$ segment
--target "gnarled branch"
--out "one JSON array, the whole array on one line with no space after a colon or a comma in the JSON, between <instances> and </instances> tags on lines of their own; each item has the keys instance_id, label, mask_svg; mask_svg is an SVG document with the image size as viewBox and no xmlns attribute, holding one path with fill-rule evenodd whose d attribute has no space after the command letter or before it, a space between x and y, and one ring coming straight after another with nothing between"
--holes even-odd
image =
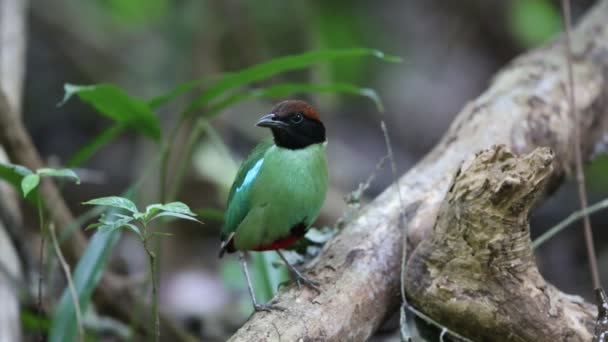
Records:
<instances>
[{"instance_id":1,"label":"gnarled branch","mask_svg":"<svg viewBox=\"0 0 608 342\"><path fill-rule=\"evenodd\" d=\"M476 341L589 341L593 338L596 309L579 297L565 295L544 280L537 269L530 241L529 214L533 206L543 193L552 172L553 153L547 148L540 148L523 157L516 157L503 146L495 146L477 154L470 164L462 167L442 204L433 233L419 244L409 261L405 281L408 296L413 305L448 327Z\"/></svg>"}]
</instances>

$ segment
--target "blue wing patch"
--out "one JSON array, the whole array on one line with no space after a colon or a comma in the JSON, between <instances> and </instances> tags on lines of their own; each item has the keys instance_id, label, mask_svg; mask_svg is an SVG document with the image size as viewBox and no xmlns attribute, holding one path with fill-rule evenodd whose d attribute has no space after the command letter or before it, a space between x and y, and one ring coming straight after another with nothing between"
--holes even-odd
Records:
<instances>
[{"instance_id":1,"label":"blue wing patch","mask_svg":"<svg viewBox=\"0 0 608 342\"><path fill-rule=\"evenodd\" d=\"M255 164L246 174L246 175L241 185L236 189L236 193L240 192L243 188L247 187L256 177L260 170L264 160L264 158L260 158Z\"/></svg>"}]
</instances>

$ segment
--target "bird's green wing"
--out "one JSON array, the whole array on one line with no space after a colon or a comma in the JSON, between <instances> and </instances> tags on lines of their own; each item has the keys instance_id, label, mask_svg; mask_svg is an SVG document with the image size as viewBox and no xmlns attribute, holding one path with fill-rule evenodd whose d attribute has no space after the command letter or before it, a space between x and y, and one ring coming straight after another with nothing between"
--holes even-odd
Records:
<instances>
[{"instance_id":1,"label":"bird's green wing","mask_svg":"<svg viewBox=\"0 0 608 342\"><path fill-rule=\"evenodd\" d=\"M221 232L221 240L225 242L232 232L233 233L250 210L249 203L249 192L254 181L260 169L263 162L263 157L266 152L274 143L271 137L264 140L256 146L241 165L238 171L229 193L227 208L224 217L224 225Z\"/></svg>"}]
</instances>

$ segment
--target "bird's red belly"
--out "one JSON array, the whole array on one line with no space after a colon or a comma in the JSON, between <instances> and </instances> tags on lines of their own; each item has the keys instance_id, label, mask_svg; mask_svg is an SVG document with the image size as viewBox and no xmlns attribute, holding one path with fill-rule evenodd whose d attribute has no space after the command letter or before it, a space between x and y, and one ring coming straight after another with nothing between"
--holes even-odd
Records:
<instances>
[{"instance_id":1,"label":"bird's red belly","mask_svg":"<svg viewBox=\"0 0 608 342\"><path fill-rule=\"evenodd\" d=\"M283 239L278 240L268 245L261 246L253 249L255 251L265 251L282 249L291 246L301 238L302 238L302 235L293 235L287 237Z\"/></svg>"}]
</instances>

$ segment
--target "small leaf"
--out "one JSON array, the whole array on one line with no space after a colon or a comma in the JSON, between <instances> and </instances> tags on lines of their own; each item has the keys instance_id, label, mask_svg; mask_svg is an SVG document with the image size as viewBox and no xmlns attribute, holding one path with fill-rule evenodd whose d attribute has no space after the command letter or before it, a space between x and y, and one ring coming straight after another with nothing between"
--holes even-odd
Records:
<instances>
[{"instance_id":1,"label":"small leaf","mask_svg":"<svg viewBox=\"0 0 608 342\"><path fill-rule=\"evenodd\" d=\"M172 203L164 204L162 207L163 210L175 213L179 213L188 215L192 216L196 216L196 214L192 212L188 206L182 202L170 202Z\"/></svg>"},{"instance_id":2,"label":"small leaf","mask_svg":"<svg viewBox=\"0 0 608 342\"><path fill-rule=\"evenodd\" d=\"M95 223L93 223L86 226L84 230L89 230L97 228L105 225L105 223L99 222Z\"/></svg>"},{"instance_id":3,"label":"small leaf","mask_svg":"<svg viewBox=\"0 0 608 342\"><path fill-rule=\"evenodd\" d=\"M174 212L164 211L160 213L151 218L149 221L152 221L158 218L163 217L172 217L184 219L194 221L203 224L202 222L191 216L185 214Z\"/></svg>"},{"instance_id":4,"label":"small leaf","mask_svg":"<svg viewBox=\"0 0 608 342\"><path fill-rule=\"evenodd\" d=\"M164 211L183 214L191 216L196 216L196 214L191 211L189 207L185 204L181 202L172 202L167 204L156 204L148 205L146 208L145 218L147 219L151 217L160 211Z\"/></svg>"},{"instance_id":5,"label":"small leaf","mask_svg":"<svg viewBox=\"0 0 608 342\"><path fill-rule=\"evenodd\" d=\"M147 219L151 217L158 212L164 209L162 204L153 204L147 206L146 209L144 217Z\"/></svg>"},{"instance_id":6,"label":"small leaf","mask_svg":"<svg viewBox=\"0 0 608 342\"><path fill-rule=\"evenodd\" d=\"M137 208L133 202L128 199L122 197L114 196L108 196L110 197L105 197L94 199L88 201L83 203L87 205L98 205L107 206L125 209L129 211L134 213L138 213Z\"/></svg>"},{"instance_id":7,"label":"small leaf","mask_svg":"<svg viewBox=\"0 0 608 342\"><path fill-rule=\"evenodd\" d=\"M17 189L21 187L21 183L22 179L28 175L34 174L33 172L27 168L23 166L9 163L0 162L0 178L6 181L12 185Z\"/></svg>"},{"instance_id":8,"label":"small leaf","mask_svg":"<svg viewBox=\"0 0 608 342\"><path fill-rule=\"evenodd\" d=\"M80 85L64 84L65 96L60 105L68 101L72 96L76 95L83 101L93 106L99 113L112 119L119 123L123 123L155 141L160 141L161 134L160 121L156 114L154 113L149 104L142 100L130 96L122 89L110 84L89 85L85 86Z\"/></svg>"},{"instance_id":9,"label":"small leaf","mask_svg":"<svg viewBox=\"0 0 608 342\"><path fill-rule=\"evenodd\" d=\"M24 177L21 182L21 187L23 194L24 197L27 197L29 193L37 187L40 181L40 176L35 174L31 174Z\"/></svg>"},{"instance_id":10,"label":"small leaf","mask_svg":"<svg viewBox=\"0 0 608 342\"><path fill-rule=\"evenodd\" d=\"M124 228L130 230L135 233L141 238L143 238L142 234L139 228L135 225L130 223L125 223L127 224L123 224L120 228Z\"/></svg>"},{"instance_id":11,"label":"small leaf","mask_svg":"<svg viewBox=\"0 0 608 342\"><path fill-rule=\"evenodd\" d=\"M41 176L58 177L67 178L71 180L72 180L78 184L80 184L80 179L76 173L73 170L69 169L59 169L45 168L41 168L36 171L37 174Z\"/></svg>"}]
</instances>

